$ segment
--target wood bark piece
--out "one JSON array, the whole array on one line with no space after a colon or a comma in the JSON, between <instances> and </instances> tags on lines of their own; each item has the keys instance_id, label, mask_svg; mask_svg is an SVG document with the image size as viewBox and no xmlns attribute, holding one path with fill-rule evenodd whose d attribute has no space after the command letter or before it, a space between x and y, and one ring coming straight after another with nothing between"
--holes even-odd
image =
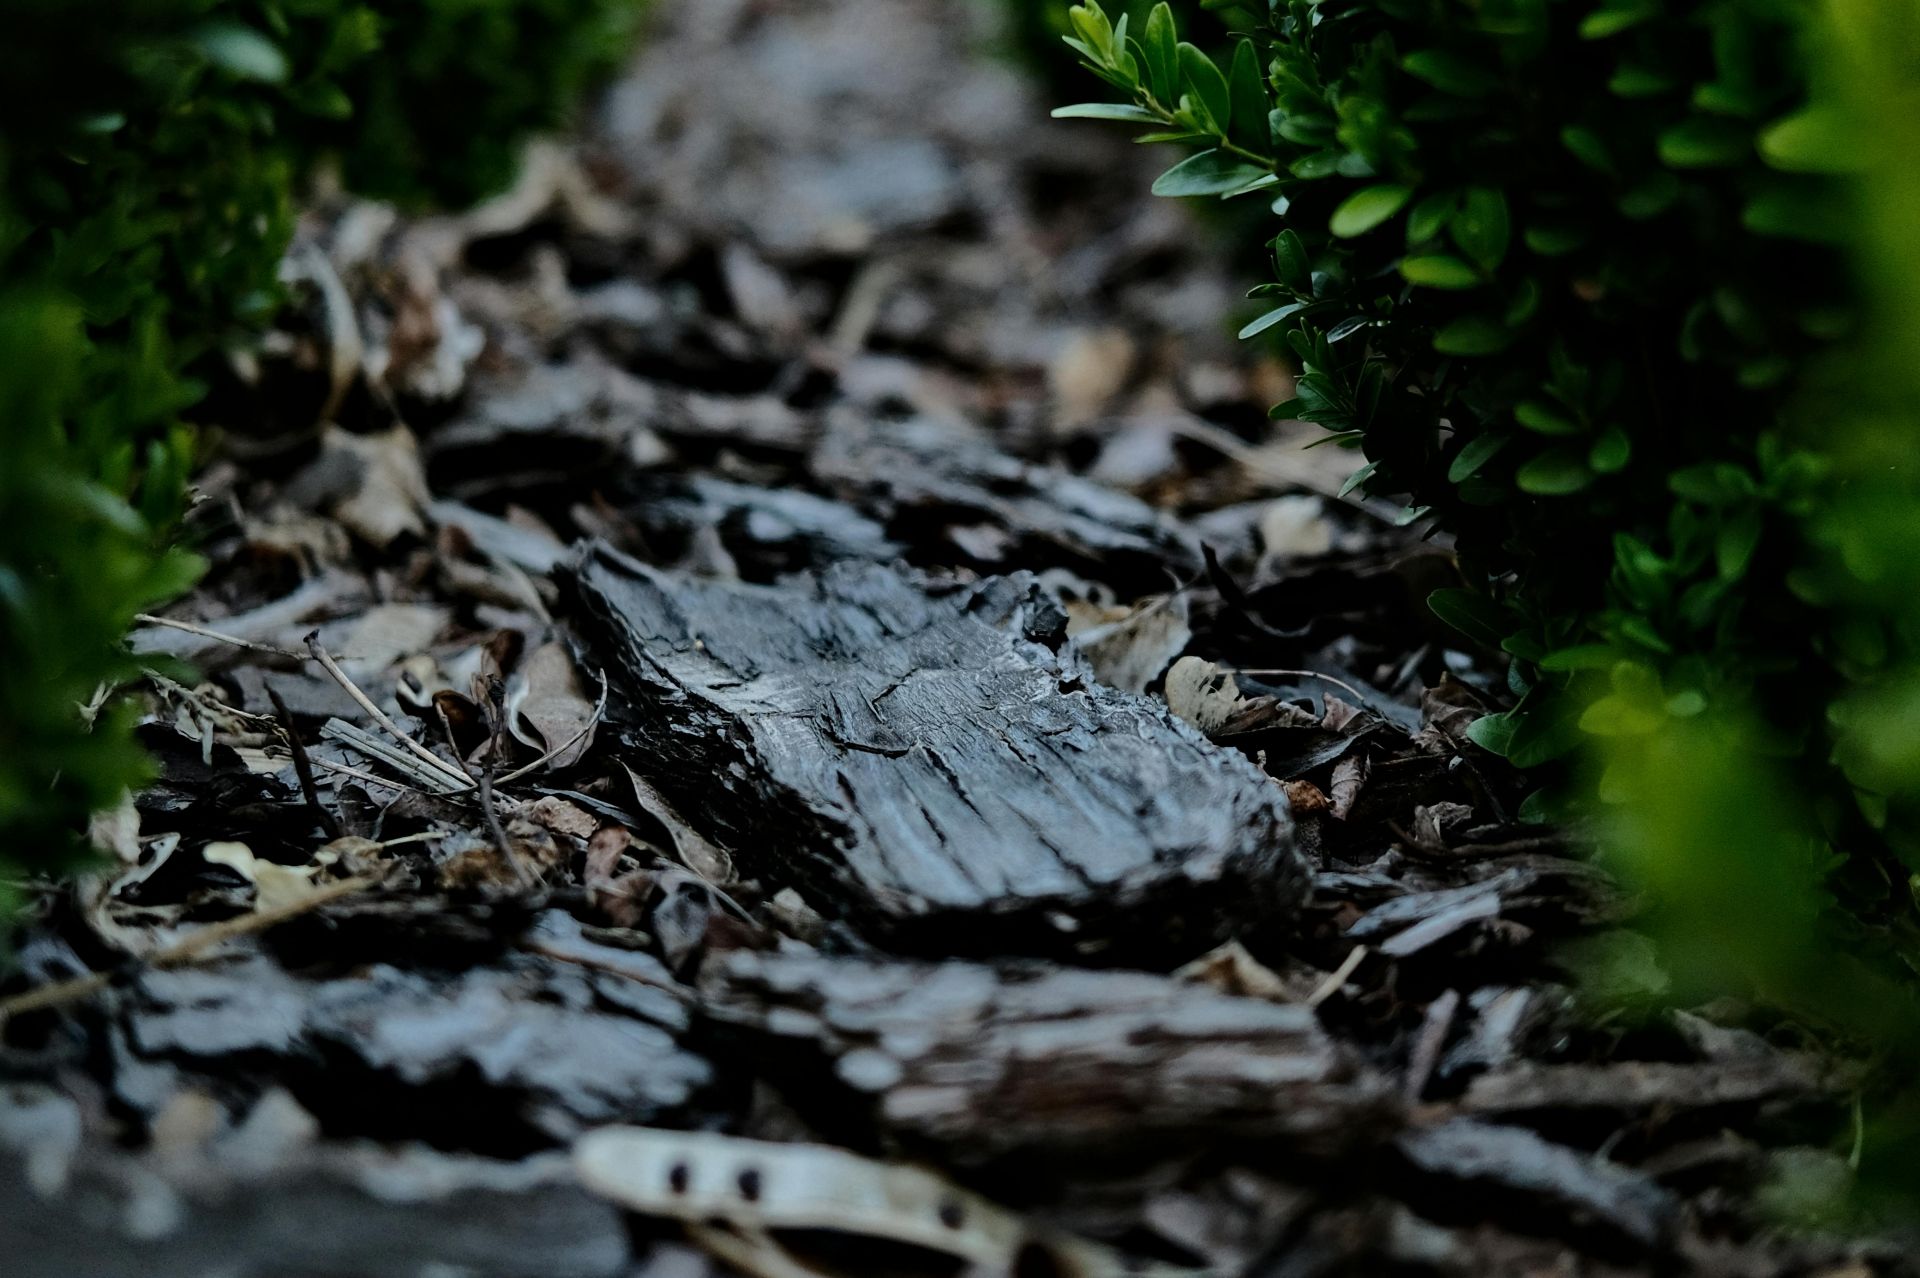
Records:
<instances>
[{"instance_id":1,"label":"wood bark piece","mask_svg":"<svg viewBox=\"0 0 1920 1278\"><path fill-rule=\"evenodd\" d=\"M1777 1052L1755 1059L1689 1063L1626 1061L1607 1064L1520 1064L1475 1078L1462 1101L1463 1108L1481 1114L1513 1114L1544 1110L1618 1109L1637 1113L1656 1106L1684 1111L1778 1100L1833 1098L1855 1082L1849 1071L1804 1054Z\"/></svg>"},{"instance_id":2,"label":"wood bark piece","mask_svg":"<svg viewBox=\"0 0 1920 1278\"><path fill-rule=\"evenodd\" d=\"M980 443L956 439L950 425L930 419L875 423L843 413L837 417L809 463L816 480L863 511L884 521L893 535L917 547L941 547L933 554L951 559L953 552L989 572L1013 565L1071 567L1135 594L1166 589L1168 570L1196 575L1202 565L1197 539L1189 528L1138 499L1057 468L1027 462Z\"/></svg>"},{"instance_id":3,"label":"wood bark piece","mask_svg":"<svg viewBox=\"0 0 1920 1278\"><path fill-rule=\"evenodd\" d=\"M583 626L600 661L625 685L628 757L703 832L733 851L737 872L773 888L795 887L816 909L919 952L1068 952L1112 958L1129 949L1201 951L1239 925L1290 913L1307 888L1281 792L1245 759L1213 746L1154 701L1101 687L1081 665L1039 641L1060 643L1065 619L1024 575L939 590L882 565L845 565L777 587L698 579L653 570L597 544L584 547L572 575Z\"/></svg>"},{"instance_id":4,"label":"wood bark piece","mask_svg":"<svg viewBox=\"0 0 1920 1278\"><path fill-rule=\"evenodd\" d=\"M1241 1142L1270 1147L1277 1139L1325 1151L1381 1137L1395 1126L1397 1108L1389 1087L1322 1031L1311 1008L1231 995L1156 974L1059 968L1002 970L969 963L926 964L739 952L706 979L709 1015L746 1029L772 1060L793 1060L795 1046L828 1060L842 1086L873 1099L879 1121L890 1130L972 1156L1033 1152L1079 1155Z\"/></svg>"},{"instance_id":5,"label":"wood bark piece","mask_svg":"<svg viewBox=\"0 0 1920 1278\"><path fill-rule=\"evenodd\" d=\"M1397 1148L1412 1166L1428 1176L1470 1184L1479 1192L1509 1193L1525 1201L1528 1217L1541 1208L1567 1217L1574 1226L1602 1230L1646 1249L1666 1246L1680 1220L1679 1200L1648 1176L1589 1154L1553 1143L1531 1131L1456 1118L1440 1125L1404 1135Z\"/></svg>"}]
</instances>

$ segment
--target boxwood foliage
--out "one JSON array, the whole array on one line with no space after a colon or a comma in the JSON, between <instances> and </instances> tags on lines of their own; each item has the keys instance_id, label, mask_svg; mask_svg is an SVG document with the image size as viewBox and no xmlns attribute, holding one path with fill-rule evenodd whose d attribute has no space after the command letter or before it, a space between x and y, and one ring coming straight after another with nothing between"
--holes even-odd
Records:
<instances>
[{"instance_id":1,"label":"boxwood foliage","mask_svg":"<svg viewBox=\"0 0 1920 1278\"><path fill-rule=\"evenodd\" d=\"M344 183L355 192L415 205L463 206L497 191L513 178L522 139L531 131L563 125L591 86L613 69L630 46L646 0L385 0L373 6L378 16L378 54L349 66L337 85L338 124L318 131L314 143L337 151Z\"/></svg>"},{"instance_id":2,"label":"boxwood foliage","mask_svg":"<svg viewBox=\"0 0 1920 1278\"><path fill-rule=\"evenodd\" d=\"M1245 333L1281 332L1302 366L1296 398L1273 412L1318 423L1362 456L1353 481L1453 533L1472 589L1437 594L1434 609L1474 639L1510 654L1518 709L1479 724L1479 743L1529 767L1564 758L1588 735L1635 735L1723 700L1751 698L1763 709L1775 749L1821 756L1822 712L1841 681L1883 656L1885 636L1828 623L1798 530L1828 481L1818 435L1817 355L1849 331L1855 312L1853 277L1837 245L1848 207L1806 106L1812 78L1807 0L1270 0L1261 30L1220 60L1179 39L1166 3L1135 25L1077 5L1068 42L1123 100L1064 108L1057 115L1125 121L1197 149L1156 183L1161 195L1268 199L1278 217L1266 311Z\"/></svg>"},{"instance_id":3,"label":"boxwood foliage","mask_svg":"<svg viewBox=\"0 0 1920 1278\"><path fill-rule=\"evenodd\" d=\"M608 67L635 18L635 0L0 0L7 35L0 43L0 410L7 418L8 457L0 467L0 861L41 870L72 852L85 817L143 775L125 712L102 706L102 695L134 671L120 642L135 614L184 591L199 570L193 555L173 546L195 445L182 420L203 392L194 370L268 319L278 302L276 270L291 234L295 197L316 167L331 162L381 195L409 200L475 198L505 183L524 133L551 124L586 81Z\"/></svg>"}]
</instances>

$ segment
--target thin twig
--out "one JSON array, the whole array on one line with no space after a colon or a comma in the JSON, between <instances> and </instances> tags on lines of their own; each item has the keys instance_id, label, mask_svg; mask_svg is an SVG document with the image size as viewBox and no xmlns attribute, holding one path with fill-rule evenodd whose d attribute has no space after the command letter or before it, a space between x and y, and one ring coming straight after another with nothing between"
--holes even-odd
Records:
<instances>
[{"instance_id":1,"label":"thin twig","mask_svg":"<svg viewBox=\"0 0 1920 1278\"><path fill-rule=\"evenodd\" d=\"M305 661L311 658L307 653L266 644L213 630L197 624L143 613L135 616L134 620L139 623L173 629L238 648Z\"/></svg>"},{"instance_id":2,"label":"thin twig","mask_svg":"<svg viewBox=\"0 0 1920 1278\"><path fill-rule=\"evenodd\" d=\"M1286 677L1318 679L1334 685L1352 694L1364 706L1371 700L1366 694L1337 678L1313 670L1281 669L1232 669L1231 673L1247 675L1253 677Z\"/></svg>"},{"instance_id":3,"label":"thin twig","mask_svg":"<svg viewBox=\"0 0 1920 1278\"><path fill-rule=\"evenodd\" d=\"M534 886L534 881L516 853L499 818L493 795L490 775L492 754L498 747L499 729L496 716L492 721L492 734L488 743L488 765L477 772L476 779L483 815L498 854L513 871L519 886L524 890ZM450 720L437 700L435 710L451 751L472 775L476 771L465 761L454 735Z\"/></svg>"},{"instance_id":4,"label":"thin twig","mask_svg":"<svg viewBox=\"0 0 1920 1278\"><path fill-rule=\"evenodd\" d=\"M330 841L341 837L341 829L333 814L323 805L318 792L311 760L298 732L292 715L278 691L269 685L266 692L278 715L291 752L296 774L303 796Z\"/></svg>"},{"instance_id":5,"label":"thin twig","mask_svg":"<svg viewBox=\"0 0 1920 1278\"><path fill-rule=\"evenodd\" d=\"M434 794L403 782L399 782L325 759L314 759L313 763L321 769L391 789L437 798L451 798L451 796Z\"/></svg>"},{"instance_id":6,"label":"thin twig","mask_svg":"<svg viewBox=\"0 0 1920 1278\"><path fill-rule=\"evenodd\" d=\"M1358 944L1347 956L1338 969L1331 973L1309 997L1307 1002L1310 1007L1317 1008L1341 988L1370 952L1369 947Z\"/></svg>"},{"instance_id":7,"label":"thin twig","mask_svg":"<svg viewBox=\"0 0 1920 1278\"><path fill-rule=\"evenodd\" d=\"M317 633L307 636L307 643L312 656L341 688L388 733L406 749L462 791L475 788L472 779L443 760L398 728L391 718L360 690L319 643Z\"/></svg>"},{"instance_id":8,"label":"thin twig","mask_svg":"<svg viewBox=\"0 0 1920 1278\"><path fill-rule=\"evenodd\" d=\"M327 884L292 902L211 924L135 966L134 970L148 969L161 970L190 965L219 944L242 936L256 934L378 884L378 878L358 877ZM0 1002L0 1026L19 1015L58 1007L90 998L127 974L124 969L114 972L98 972L30 990Z\"/></svg>"}]
</instances>

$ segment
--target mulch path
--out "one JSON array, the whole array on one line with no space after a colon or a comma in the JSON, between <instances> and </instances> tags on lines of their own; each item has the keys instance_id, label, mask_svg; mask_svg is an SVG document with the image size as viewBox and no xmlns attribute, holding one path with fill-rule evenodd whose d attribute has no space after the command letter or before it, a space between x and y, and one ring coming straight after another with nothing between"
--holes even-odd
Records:
<instances>
[{"instance_id":1,"label":"mulch path","mask_svg":"<svg viewBox=\"0 0 1920 1278\"><path fill-rule=\"evenodd\" d=\"M463 217L405 219L378 205L320 199L287 262L298 303L261 349L223 372L206 409L223 433L191 525L213 568L198 591L137 631L158 779L95 830L113 860L40 901L0 993L0 1266L8 1275L579 1275L1053 1273L1874 1275L1918 1272L1898 1241L1841 1241L1776 1225L1792 1187L1843 1177L1853 1072L1744 1007L1653 1010L1663 977L1626 896L1569 833L1517 822L1526 784L1463 735L1504 696L1504 672L1427 616L1424 597L1454 579L1449 552L1376 504L1337 498L1351 459L1265 412L1289 393L1284 365L1231 335L1246 284L1219 224L1142 194L1160 158L1094 126L1059 124L971 7L932 0L704 0L676 7L579 137L539 148L517 190ZM1604 951L1641 986L1605 1006L1576 990L1581 955Z\"/></svg>"}]
</instances>

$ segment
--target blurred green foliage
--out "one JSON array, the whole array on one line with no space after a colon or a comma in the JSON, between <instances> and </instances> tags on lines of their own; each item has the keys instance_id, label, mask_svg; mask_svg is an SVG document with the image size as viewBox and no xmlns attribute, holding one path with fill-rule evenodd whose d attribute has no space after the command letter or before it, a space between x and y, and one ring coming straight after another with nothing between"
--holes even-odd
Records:
<instances>
[{"instance_id":1,"label":"blurred green foliage","mask_svg":"<svg viewBox=\"0 0 1920 1278\"><path fill-rule=\"evenodd\" d=\"M1161 195L1268 199L1278 218L1270 312L1247 330L1283 332L1303 368L1297 398L1274 413L1319 422L1362 455L1354 481L1454 533L1472 589L1437 594L1434 610L1473 639L1508 654L1516 709L1475 726L1480 744L1548 777L1576 758L1597 761L1529 800L1536 817L1607 800L1610 852L1643 887L1679 999L1739 992L1785 1007L1882 1056L1890 1066L1869 1091L1857 1161L1868 1182L1914 1199L1920 1176L1920 1024L1912 975L1920 965L1920 477L1920 0L1480 0L1272 0L1265 29L1220 60L1180 41L1167 5L1125 26L1081 5L1068 41L1123 100L1067 108L1062 115L1124 121L1197 150L1156 184Z\"/></svg>"},{"instance_id":2,"label":"blurred green foliage","mask_svg":"<svg viewBox=\"0 0 1920 1278\"><path fill-rule=\"evenodd\" d=\"M340 102L352 111L315 133L315 144L336 150L345 184L354 192L414 205L462 206L494 193L511 182L526 133L561 126L594 84L611 72L631 45L646 0L390 0L377 5L379 52L354 63L339 80Z\"/></svg>"},{"instance_id":3,"label":"blurred green foliage","mask_svg":"<svg viewBox=\"0 0 1920 1278\"><path fill-rule=\"evenodd\" d=\"M1757 757L1759 706L1734 703L1609 744L1609 849L1654 904L1648 923L1666 951L1681 998L1755 994L1853 1042L1882 1064L1863 1097L1861 1131L1853 1154L1867 1206L1912 1212L1920 1196L1920 1012L1911 980L1920 946L1912 909L1920 863L1920 446L1920 167L1920 0L1828 0L1818 25L1815 100L1780 129L1800 138L1800 154L1842 183L1865 315L1857 337L1829 356L1812 379L1822 390L1794 433L1830 467L1829 481L1803 514L1794 587L1821 608L1827 632L1873 636L1840 658L1848 680L1817 739L1851 786L1862 823L1836 824L1818 777L1800 760ZM1831 1211L1837 1204L1800 1200L1795 1207Z\"/></svg>"},{"instance_id":4,"label":"blurred green foliage","mask_svg":"<svg viewBox=\"0 0 1920 1278\"><path fill-rule=\"evenodd\" d=\"M1063 38L1074 34L1069 14L1075 0L996 0L1004 15L1012 55L1039 71L1062 100L1081 78L1073 52L1063 44ZM1210 47L1223 46L1231 32L1252 26L1250 10L1240 4L1205 9L1194 15L1194 25L1188 34L1196 43ZM1147 19L1155 0L1096 0L1113 22L1125 17L1136 30Z\"/></svg>"},{"instance_id":5,"label":"blurred green foliage","mask_svg":"<svg viewBox=\"0 0 1920 1278\"><path fill-rule=\"evenodd\" d=\"M1734 0L1656 5L1618 0L1508 0L1471 6L1415 0L1273 0L1267 29L1220 61L1179 40L1166 4L1123 33L1092 8L1073 9L1075 48L1127 101L1067 108L1065 114L1128 120L1199 149L1155 185L1164 196L1258 195L1279 213L1269 311L1246 331L1283 333L1302 366L1297 398L1274 412L1319 423L1364 457L1354 482L1452 531L1475 589L1435 600L1444 618L1513 656L1518 709L1479 726L1480 743L1529 767L1568 756L1590 732L1633 731L1649 717L1688 713L1798 662L1814 619L1780 584L1787 533L1821 481L1822 463L1784 435L1784 407L1810 357L1848 329L1852 304L1846 268L1831 242L1836 202L1827 177L1782 168L1769 130L1806 101L1805 5L1783 0ZM1779 729L1790 737L1818 715L1825 691L1789 687ZM1620 695L1589 711L1593 673L1618 670Z\"/></svg>"},{"instance_id":6,"label":"blurred green foliage","mask_svg":"<svg viewBox=\"0 0 1920 1278\"><path fill-rule=\"evenodd\" d=\"M0 0L0 409L8 420L8 459L0 468L0 854L24 869L52 869L73 853L86 816L144 775L125 714L101 698L135 671L120 642L136 613L183 592L198 574L197 559L172 545L196 452L182 417L203 394L194 369L261 326L279 303L276 269L292 233L295 199L311 173L329 162L376 194L409 202L473 200L506 184L527 131L552 125L589 81L610 67L636 23L637 0Z\"/></svg>"}]
</instances>

